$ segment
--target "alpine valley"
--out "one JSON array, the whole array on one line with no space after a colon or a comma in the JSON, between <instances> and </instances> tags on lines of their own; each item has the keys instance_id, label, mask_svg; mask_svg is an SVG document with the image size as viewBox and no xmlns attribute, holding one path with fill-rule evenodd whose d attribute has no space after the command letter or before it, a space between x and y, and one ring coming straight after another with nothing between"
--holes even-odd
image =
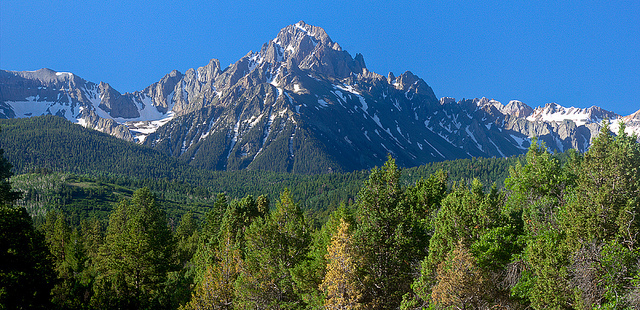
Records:
<instances>
[{"instance_id":1,"label":"alpine valley","mask_svg":"<svg viewBox=\"0 0 640 310\"><path fill-rule=\"evenodd\" d=\"M519 101L512 101L505 105L496 100L437 98L428 83L408 71L397 76L392 73L385 76L369 71L361 54L351 55L330 38L323 29L301 22L284 28L257 52L251 52L223 70L218 60L212 59L207 65L181 73L175 70L141 91L121 94L106 83L95 84L72 74L43 69L23 72L0 71L0 118L21 118L45 115L58 115L74 123L144 145L200 168L216 170L264 170L299 173L318 173L359 170L382 165L390 153L400 166L408 167L449 159L480 157L504 157L525 153L533 136L545 142L548 149L563 151L570 148L585 151L604 120L610 120L615 131L621 121L629 132L640 132L640 111L625 117L598 107L568 108L552 103L534 109Z\"/></svg>"}]
</instances>

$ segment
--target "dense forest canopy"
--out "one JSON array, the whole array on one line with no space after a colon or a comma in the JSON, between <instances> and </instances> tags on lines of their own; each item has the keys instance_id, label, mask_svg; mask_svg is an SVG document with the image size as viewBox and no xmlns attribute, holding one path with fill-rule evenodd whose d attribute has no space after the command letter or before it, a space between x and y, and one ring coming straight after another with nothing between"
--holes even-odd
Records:
<instances>
[{"instance_id":1,"label":"dense forest canopy","mask_svg":"<svg viewBox=\"0 0 640 310\"><path fill-rule=\"evenodd\" d=\"M640 258L637 237L640 230L640 145L622 129L614 137L605 125L587 153L552 154L534 140L525 158L465 160L401 170L390 157L384 166L365 172L308 176L251 173L219 174L228 187L252 186L254 191L232 191L204 182L194 186L172 179L134 178L40 170L10 179L10 164L4 159L0 166L5 186L0 187L2 206L0 233L3 264L0 270L0 304L4 308L118 309L631 309L640 307ZM241 178L253 176L268 185L260 186ZM317 198L324 196L339 202L334 206ZM305 201L315 199L322 202L315 205ZM22 201L15 192L22 188ZM276 196L267 189L277 188Z\"/></svg>"}]
</instances>

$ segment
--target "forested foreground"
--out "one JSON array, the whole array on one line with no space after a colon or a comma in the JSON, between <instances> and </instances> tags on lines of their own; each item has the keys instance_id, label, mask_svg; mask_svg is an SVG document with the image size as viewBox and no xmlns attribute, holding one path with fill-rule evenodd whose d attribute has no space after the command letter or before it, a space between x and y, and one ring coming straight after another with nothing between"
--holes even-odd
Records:
<instances>
[{"instance_id":1,"label":"forested foreground","mask_svg":"<svg viewBox=\"0 0 640 310\"><path fill-rule=\"evenodd\" d=\"M121 200L105 225L95 219L83 219L79 225L69 225L65 212L48 212L44 223L35 229L25 208L11 206L19 197L9 189L7 162L0 164L2 215L0 219L0 302L4 308L121 309L525 309L640 309L640 257L637 237L640 230L640 145L622 131L613 137L605 126L585 155L569 151L558 158L536 143L531 145L524 164L518 163L511 167L503 189L479 181L450 183L446 172L441 171L407 186L401 180L401 172L392 158L383 167L372 170L353 203L336 209L322 226L315 230L287 189L271 203L266 196L229 199L222 193L201 222L186 212L174 230L154 195L146 188L139 189L130 197Z\"/></svg>"}]
</instances>

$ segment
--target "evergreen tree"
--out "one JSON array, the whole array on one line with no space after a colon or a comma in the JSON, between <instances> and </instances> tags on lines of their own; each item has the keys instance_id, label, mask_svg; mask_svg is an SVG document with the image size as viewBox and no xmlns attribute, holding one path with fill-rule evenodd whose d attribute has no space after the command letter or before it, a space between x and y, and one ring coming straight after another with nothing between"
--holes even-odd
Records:
<instances>
[{"instance_id":1,"label":"evergreen tree","mask_svg":"<svg viewBox=\"0 0 640 310\"><path fill-rule=\"evenodd\" d=\"M197 285L191 299L182 309L234 309L235 292L234 285L240 270L241 262L240 252L235 245L228 230L219 249L216 254L215 260L215 264L207 266L202 279Z\"/></svg>"},{"instance_id":2,"label":"evergreen tree","mask_svg":"<svg viewBox=\"0 0 640 310\"><path fill-rule=\"evenodd\" d=\"M350 225L341 218L338 229L333 236L330 244L327 248L326 258L327 262L326 273L320 287L326 294L324 309L363 309L364 305L361 303L362 295L362 282L358 277L357 270L358 264L349 230Z\"/></svg>"},{"instance_id":3,"label":"evergreen tree","mask_svg":"<svg viewBox=\"0 0 640 310\"><path fill-rule=\"evenodd\" d=\"M499 226L502 199L494 185L488 194L484 193L482 184L477 180L473 180L470 187L455 183L452 190L441 202L441 207L434 220L434 231L430 242L428 255L422 262L420 275L414 282L412 286L416 301L405 298L405 304L415 303L420 304L427 304L430 300L449 305L452 301L448 298L450 287L457 287L449 277L464 272L453 267L462 259L468 261L466 256L471 255L475 272L482 273L484 278L488 272L478 265L477 260L470 249L480 243L491 230ZM485 298L496 288L486 284L483 288ZM476 296L478 302L484 296Z\"/></svg>"},{"instance_id":4,"label":"evergreen tree","mask_svg":"<svg viewBox=\"0 0 640 310\"><path fill-rule=\"evenodd\" d=\"M442 207L438 212L435 221L434 233L429 246L428 262L432 271L448 256L451 251L455 249L457 244L461 242L468 248L475 242L488 230L496 226L499 212L499 208L495 189L487 196L483 191L482 185L479 181L474 180L471 185L470 189L462 185L455 185L451 192L442 202Z\"/></svg>"},{"instance_id":5,"label":"evergreen tree","mask_svg":"<svg viewBox=\"0 0 640 310\"><path fill-rule=\"evenodd\" d=\"M193 216L193 212L188 212L183 215L179 224L175 231L176 247L179 265L182 267L191 260L197 249L197 243L200 235L197 223Z\"/></svg>"},{"instance_id":6,"label":"evergreen tree","mask_svg":"<svg viewBox=\"0 0 640 310\"><path fill-rule=\"evenodd\" d=\"M239 308L276 309L285 309L304 308L304 304L292 276L293 271L305 260L310 242L310 234L308 225L299 206L292 201L289 190L285 190L281 195L275 210L264 219L259 217L250 225L245 234L246 241L245 256L242 273L240 274L236 283L236 291Z\"/></svg>"},{"instance_id":7,"label":"evergreen tree","mask_svg":"<svg viewBox=\"0 0 640 310\"><path fill-rule=\"evenodd\" d=\"M434 227L436 212L440 209L441 201L447 196L448 175L444 170L439 170L425 179L421 179L416 182L415 186L411 186L406 189L406 198L411 212L409 216L415 219L422 226L421 229L426 231L428 234L432 233Z\"/></svg>"},{"instance_id":8,"label":"evergreen tree","mask_svg":"<svg viewBox=\"0 0 640 310\"><path fill-rule=\"evenodd\" d=\"M54 261L55 270L57 275L57 281L51 293L52 297L52 302L58 307L62 309L75 309L82 308L89 300L83 296L91 291L91 282L83 279L88 258L85 253L84 241L78 229L71 229L68 224L64 214L60 211L51 211L47 214L45 223L41 229L44 234L50 252Z\"/></svg>"},{"instance_id":9,"label":"evergreen tree","mask_svg":"<svg viewBox=\"0 0 640 310\"><path fill-rule=\"evenodd\" d=\"M208 211L205 215L205 223L203 229L203 239L208 240L215 237L220 229L221 222L224 215L228 207L228 200L225 193L219 193L216 198L216 200L211 210Z\"/></svg>"},{"instance_id":10,"label":"evergreen tree","mask_svg":"<svg viewBox=\"0 0 640 310\"><path fill-rule=\"evenodd\" d=\"M581 164L578 175L576 190L565 211L562 223L563 227L567 232L568 241L574 249L579 243L586 244L595 240L615 240L631 249L637 248L637 237L640 232L640 220L636 218L640 210L640 147L635 136L629 136L624 132L625 126L621 124L619 133L615 137L610 134L608 124L605 122L599 134L593 141Z\"/></svg>"},{"instance_id":11,"label":"evergreen tree","mask_svg":"<svg viewBox=\"0 0 640 310\"><path fill-rule=\"evenodd\" d=\"M55 274L53 270L53 263L43 236L33 228L31 218L23 207L11 207L4 205L0 205L0 263L0 309L49 309L51 305L49 300L51 291L55 278Z\"/></svg>"},{"instance_id":12,"label":"evergreen tree","mask_svg":"<svg viewBox=\"0 0 640 310\"><path fill-rule=\"evenodd\" d=\"M354 237L358 251L358 256L362 258L361 272L365 283L365 294L364 299L369 309L391 309L399 307L403 295L409 291L412 278L413 266L425 255L427 240L426 231L422 230L418 220L410 217L411 210L407 202L404 190L400 184L400 171L396 165L394 160L390 157L383 167L373 169L368 180L358 195L357 205L357 227L354 233Z\"/></svg>"},{"instance_id":13,"label":"evergreen tree","mask_svg":"<svg viewBox=\"0 0 640 310\"><path fill-rule=\"evenodd\" d=\"M620 130L615 138L610 132L606 121L599 134L592 142L580 165L575 188L559 218L559 222L566 236L566 244L570 257L568 266L571 276L571 285L575 292L576 303L585 309L594 306L610 307L613 305L630 307L629 300L624 295L631 293L631 279L637 275L638 266L636 260L624 259L640 248L637 242L637 237L640 232L640 221L638 217L640 210L640 146L637 142L637 137L626 135L624 125L620 123ZM615 255L619 258L611 260Z\"/></svg>"},{"instance_id":14,"label":"evergreen tree","mask_svg":"<svg viewBox=\"0 0 640 310\"><path fill-rule=\"evenodd\" d=\"M571 190L575 185L575 166L578 162L578 158L573 158L563 165L543 147L533 140L526 157L526 165L518 164L510 170L510 176L505 182L508 195L506 211L512 214L521 214L524 236L521 240L523 249L522 255L515 255L512 267L521 266L513 269L517 271L511 284L512 294L535 309L548 308L562 309L568 307L570 302L570 292L567 267L569 254L564 245L565 236L558 223L558 218Z\"/></svg>"},{"instance_id":15,"label":"evergreen tree","mask_svg":"<svg viewBox=\"0 0 640 310\"><path fill-rule=\"evenodd\" d=\"M342 204L336 211L332 212L327 221L321 228L313 233L312 238L312 243L306 259L296 268L292 274L303 300L307 305L308 309L324 309L324 292L320 290L320 286L325 277L328 262L326 257L328 253L328 249L332 241L332 236L336 234L340 226L343 221L351 226L355 224L352 211Z\"/></svg>"},{"instance_id":16,"label":"evergreen tree","mask_svg":"<svg viewBox=\"0 0 640 310\"><path fill-rule=\"evenodd\" d=\"M167 276L167 272L173 270L175 265L173 257L175 248L171 232L167 224L164 214L147 188L143 188L135 192L131 200L122 200L115 211L111 214L105 242L101 249L98 264L99 274L95 287L94 305L101 308L123 308L136 309L159 308L163 305L167 306L162 299L161 293Z\"/></svg>"},{"instance_id":17,"label":"evergreen tree","mask_svg":"<svg viewBox=\"0 0 640 310\"><path fill-rule=\"evenodd\" d=\"M178 270L169 272L165 295L172 298L170 304L177 306L188 302L191 296L191 286L194 280L194 276L192 260L197 249L200 236L197 223L193 217L193 212L188 212L183 215L174 235L176 242L176 259Z\"/></svg>"}]
</instances>

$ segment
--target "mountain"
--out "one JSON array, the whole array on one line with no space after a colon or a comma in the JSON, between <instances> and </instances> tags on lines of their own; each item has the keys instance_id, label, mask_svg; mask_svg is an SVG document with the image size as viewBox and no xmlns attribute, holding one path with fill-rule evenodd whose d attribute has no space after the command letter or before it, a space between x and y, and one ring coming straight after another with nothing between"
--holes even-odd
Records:
<instances>
[{"instance_id":1,"label":"mountain","mask_svg":"<svg viewBox=\"0 0 640 310\"><path fill-rule=\"evenodd\" d=\"M385 76L369 71L361 54L351 55L330 39L324 29L300 22L281 29L276 37L263 45L258 52L250 52L224 70L215 58L205 66L182 73L174 70L156 83L138 92L121 94L105 83L94 84L69 73L60 73L45 69L32 72L0 71L0 117L11 118L49 114L62 116L73 122L128 140L137 142L200 168L223 170L251 169L301 173L317 173L359 170L382 164L390 153L398 164L407 167L448 159L478 157L504 157L524 153L532 136L538 137L552 150L576 149L584 151L604 119L625 122L629 131L640 132L640 117L632 116L624 117L597 107L585 109L565 108L553 103L534 109L519 101L511 101L506 105L486 98L457 100L446 97L439 100L426 82L408 71L396 77L392 72Z\"/></svg>"},{"instance_id":2,"label":"mountain","mask_svg":"<svg viewBox=\"0 0 640 310\"><path fill-rule=\"evenodd\" d=\"M6 119L0 120L0 145L4 151L4 156L12 163L14 172L19 174L41 169L82 174L91 173L136 176L143 179L177 179L184 178L188 175L200 175L200 171L174 158L152 149L130 142L124 141L101 132L84 128L71 123L62 118L50 115L37 117L14 119Z\"/></svg>"}]
</instances>

